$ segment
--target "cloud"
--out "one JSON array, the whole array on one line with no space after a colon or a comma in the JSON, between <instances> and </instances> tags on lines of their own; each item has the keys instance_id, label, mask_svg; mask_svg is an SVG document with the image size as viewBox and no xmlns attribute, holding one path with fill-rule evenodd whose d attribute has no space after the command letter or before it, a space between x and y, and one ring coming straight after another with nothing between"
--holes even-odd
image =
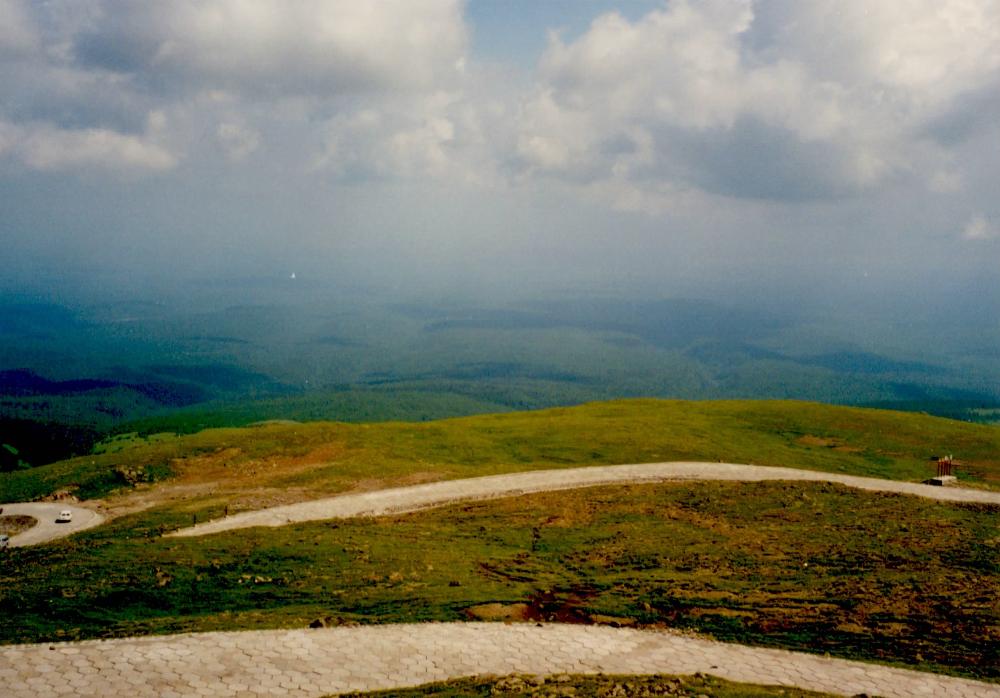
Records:
<instances>
[{"instance_id":1,"label":"cloud","mask_svg":"<svg viewBox=\"0 0 1000 698\"><path fill-rule=\"evenodd\" d=\"M55 128L46 124L23 126L0 122L0 155L11 155L31 169L46 171L88 168L159 171L175 167L176 159L172 154L160 146L133 135L125 135L105 129L87 129L71 130Z\"/></svg>"},{"instance_id":2,"label":"cloud","mask_svg":"<svg viewBox=\"0 0 1000 698\"><path fill-rule=\"evenodd\" d=\"M326 172L348 181L403 178L420 179L430 178L465 185L495 185L502 177L498 171L498 149L506 113L501 106L473 102L463 91L442 92L413 96L396 96L378 101L368 101L357 109L337 115L326 122L323 148L313 161L311 170Z\"/></svg>"},{"instance_id":3,"label":"cloud","mask_svg":"<svg viewBox=\"0 0 1000 698\"><path fill-rule=\"evenodd\" d=\"M345 141L329 135L331 125L348 125L355 114L374 109L383 114L384 130L366 133L362 146L347 146L359 159L378 150L382 171L399 177L448 172L456 149L470 142L447 135L452 123L469 120L438 106L444 93L449 104L463 88L468 37L461 0L415 0L362 3L345 0L216 0L166 0L154 3L122 3L111 0L57 0L33 5L11 0L0 0L0 83L5 86L0 118L24 143L5 147L15 160L33 169L62 169L94 164L104 169L170 169L184 150L193 150L198 162L221 155L234 164L273 142L284 164L303 167L316 156L302 156L311 138L313 151L327 141ZM146 130L150 113L171 115L155 139ZM212 140L221 146L216 150L192 147Z\"/></svg>"},{"instance_id":4,"label":"cloud","mask_svg":"<svg viewBox=\"0 0 1000 698\"><path fill-rule=\"evenodd\" d=\"M858 195L898 179L923 179L925 188L947 189L939 173L949 169L952 184L962 178L949 164L945 146L928 133L931 124L959 111L972 95L985 93L1000 84L1000 4L992 0L909 1L879 5L853 0L810 3L738 0L675 0L633 22L615 13L598 17L584 34L567 43L554 34L541 61L535 93L523 103L517 152L526 171L615 192L640 191L628 200L647 200L658 192L691 190L729 198L795 202Z\"/></svg>"},{"instance_id":5,"label":"cloud","mask_svg":"<svg viewBox=\"0 0 1000 698\"><path fill-rule=\"evenodd\" d=\"M38 37L26 6L18 0L0 0L0 57L15 57L33 53L38 48Z\"/></svg>"},{"instance_id":6,"label":"cloud","mask_svg":"<svg viewBox=\"0 0 1000 698\"><path fill-rule=\"evenodd\" d=\"M234 162L240 162L257 150L260 145L260 134L255 130L247 126L240 120L231 120L220 123L216 131L218 139L228 158Z\"/></svg>"},{"instance_id":7,"label":"cloud","mask_svg":"<svg viewBox=\"0 0 1000 698\"><path fill-rule=\"evenodd\" d=\"M992 240L1000 238L1000 230L987 218L984 215L978 214L972 217L966 225L962 234L962 239L973 241Z\"/></svg>"},{"instance_id":8,"label":"cloud","mask_svg":"<svg viewBox=\"0 0 1000 698\"><path fill-rule=\"evenodd\" d=\"M947 104L957 96L975 91L995 81L1000 62L1000 4L993 0L896 0L890 3L873 3L862 0L817 0L807 3L790 0L770 0L756 4L758 32L766 43L763 51L778 55L792 56L808 68L816 78L862 89L882 88L884 98L910 110L927 110Z\"/></svg>"},{"instance_id":9,"label":"cloud","mask_svg":"<svg viewBox=\"0 0 1000 698\"><path fill-rule=\"evenodd\" d=\"M929 190L939 193L952 193L960 191L963 186L963 179L960 173L951 170L943 169L933 173L928 183Z\"/></svg>"},{"instance_id":10,"label":"cloud","mask_svg":"<svg viewBox=\"0 0 1000 698\"><path fill-rule=\"evenodd\" d=\"M227 89L247 94L306 94L316 96L359 93L388 89L425 89L439 83L444 75L458 75L467 40L459 0L415 0L366 3L347 0L219 0L209 3L192 0L175 0L168 2L126 4L106 2L97 4L100 18L90 30L81 32L73 38L75 56L81 63L128 76L151 87L164 90Z\"/></svg>"},{"instance_id":11,"label":"cloud","mask_svg":"<svg viewBox=\"0 0 1000 698\"><path fill-rule=\"evenodd\" d=\"M17 137L5 146L8 158L30 168L64 169L96 164L103 168L166 170L182 161L193 171L213 158L239 164L252 156L258 167L354 181L395 178L481 185L553 185L624 208L656 212L721 200L791 204L858 197L901 184L951 196L974 179L956 149L1000 120L1000 4L997 0L907 0L876 4L862 0L672 0L636 20L614 13L601 15L578 37L551 36L534 75L522 82L489 72L471 56L462 0L388 0L368 3L343 0L173 0L127 3L110 0L0 0L0 83L6 87L0 118ZM151 112L166 115L155 134L147 123Z\"/></svg>"}]
</instances>

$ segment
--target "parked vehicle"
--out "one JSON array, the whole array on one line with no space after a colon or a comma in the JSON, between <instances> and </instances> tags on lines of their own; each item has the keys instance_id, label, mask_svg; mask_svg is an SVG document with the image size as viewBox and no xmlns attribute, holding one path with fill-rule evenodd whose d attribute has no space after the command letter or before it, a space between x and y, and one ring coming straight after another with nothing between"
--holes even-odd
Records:
<instances>
[{"instance_id":1,"label":"parked vehicle","mask_svg":"<svg viewBox=\"0 0 1000 698\"><path fill-rule=\"evenodd\" d=\"M0 534L0 549L4 549L8 547L10 538L8 534Z\"/></svg>"},{"instance_id":2,"label":"parked vehicle","mask_svg":"<svg viewBox=\"0 0 1000 698\"><path fill-rule=\"evenodd\" d=\"M72 517L73 515L71 510L62 510L56 518L55 521L57 523L67 523L72 521Z\"/></svg>"}]
</instances>

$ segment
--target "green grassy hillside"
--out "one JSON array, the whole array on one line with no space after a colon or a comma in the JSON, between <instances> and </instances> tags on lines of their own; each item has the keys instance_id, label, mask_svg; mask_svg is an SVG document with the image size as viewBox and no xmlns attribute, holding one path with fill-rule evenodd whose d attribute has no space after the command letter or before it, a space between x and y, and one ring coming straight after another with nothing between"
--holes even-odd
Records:
<instances>
[{"instance_id":1,"label":"green grassy hillside","mask_svg":"<svg viewBox=\"0 0 1000 698\"><path fill-rule=\"evenodd\" d=\"M0 476L0 500L29 500L63 488L84 497L100 497L113 519L97 529L40 547L9 549L0 568L1 643L242 628L469 619L545 620L682 628L727 640L876 660L998 680L1000 667L996 597L1000 594L997 507L949 504L815 483L688 483L594 488L459 505L415 514L236 531L200 538L162 538L165 531L229 513L352 490L542 468L676 460L733 461L921 481L933 472L930 456L953 453L965 485L1000 489L1000 429L914 414L793 402L634 400L420 423L273 423L180 435L128 436L105 442L94 455Z\"/></svg>"},{"instance_id":2,"label":"green grassy hillside","mask_svg":"<svg viewBox=\"0 0 1000 698\"><path fill-rule=\"evenodd\" d=\"M731 641L900 663L1000 680L998 507L951 505L913 497L865 492L824 484L702 482L589 488L454 505L412 514L239 530L198 538L162 538L159 530L186 523L169 510L145 511L51 545L8 550L0 574L0 643L256 628L303 627L317 621L328 625L469 620L574 622L680 628Z\"/></svg>"},{"instance_id":3,"label":"green grassy hillside","mask_svg":"<svg viewBox=\"0 0 1000 698\"><path fill-rule=\"evenodd\" d=\"M1000 427L965 423L918 414L787 401L716 401L626 400L531 412L495 414L423 423L269 423L246 428L208 429L195 434L120 438L103 444L97 453L26 471L0 474L0 501L35 499L60 489L68 489L87 499L140 482L173 479L189 483L213 483L217 504L229 496L235 506L248 488L294 489L301 499L355 488L361 480L375 487L419 480L446 479L543 468L679 460L723 461L804 468L920 482L934 473L930 457L951 453L962 463L957 473L965 485L1000 489Z\"/></svg>"}]
</instances>

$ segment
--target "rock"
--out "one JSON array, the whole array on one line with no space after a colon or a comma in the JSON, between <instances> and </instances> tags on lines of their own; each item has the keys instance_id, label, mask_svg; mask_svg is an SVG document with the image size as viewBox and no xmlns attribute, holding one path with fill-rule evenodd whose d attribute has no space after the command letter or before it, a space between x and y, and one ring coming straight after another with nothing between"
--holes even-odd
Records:
<instances>
[{"instance_id":1,"label":"rock","mask_svg":"<svg viewBox=\"0 0 1000 698\"><path fill-rule=\"evenodd\" d=\"M510 693L525 692L529 690L529 687L521 677L515 676L511 676L502 678L495 683L491 689L491 695L500 695L506 693Z\"/></svg>"}]
</instances>

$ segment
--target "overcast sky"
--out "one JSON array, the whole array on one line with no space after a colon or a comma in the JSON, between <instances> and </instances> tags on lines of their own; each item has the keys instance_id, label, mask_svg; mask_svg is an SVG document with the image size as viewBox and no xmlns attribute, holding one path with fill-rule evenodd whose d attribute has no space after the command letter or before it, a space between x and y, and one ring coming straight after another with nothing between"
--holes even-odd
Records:
<instances>
[{"instance_id":1,"label":"overcast sky","mask_svg":"<svg viewBox=\"0 0 1000 698\"><path fill-rule=\"evenodd\" d=\"M816 282L857 287L876 279L920 279L935 273L972 285L993 283L1000 257L1000 0L670 0L666 2L583 0L217 0L0 0L0 235L5 289L53 282L134 285L202 277L267 275L346 279L385 286L626 289L699 280Z\"/></svg>"}]
</instances>

